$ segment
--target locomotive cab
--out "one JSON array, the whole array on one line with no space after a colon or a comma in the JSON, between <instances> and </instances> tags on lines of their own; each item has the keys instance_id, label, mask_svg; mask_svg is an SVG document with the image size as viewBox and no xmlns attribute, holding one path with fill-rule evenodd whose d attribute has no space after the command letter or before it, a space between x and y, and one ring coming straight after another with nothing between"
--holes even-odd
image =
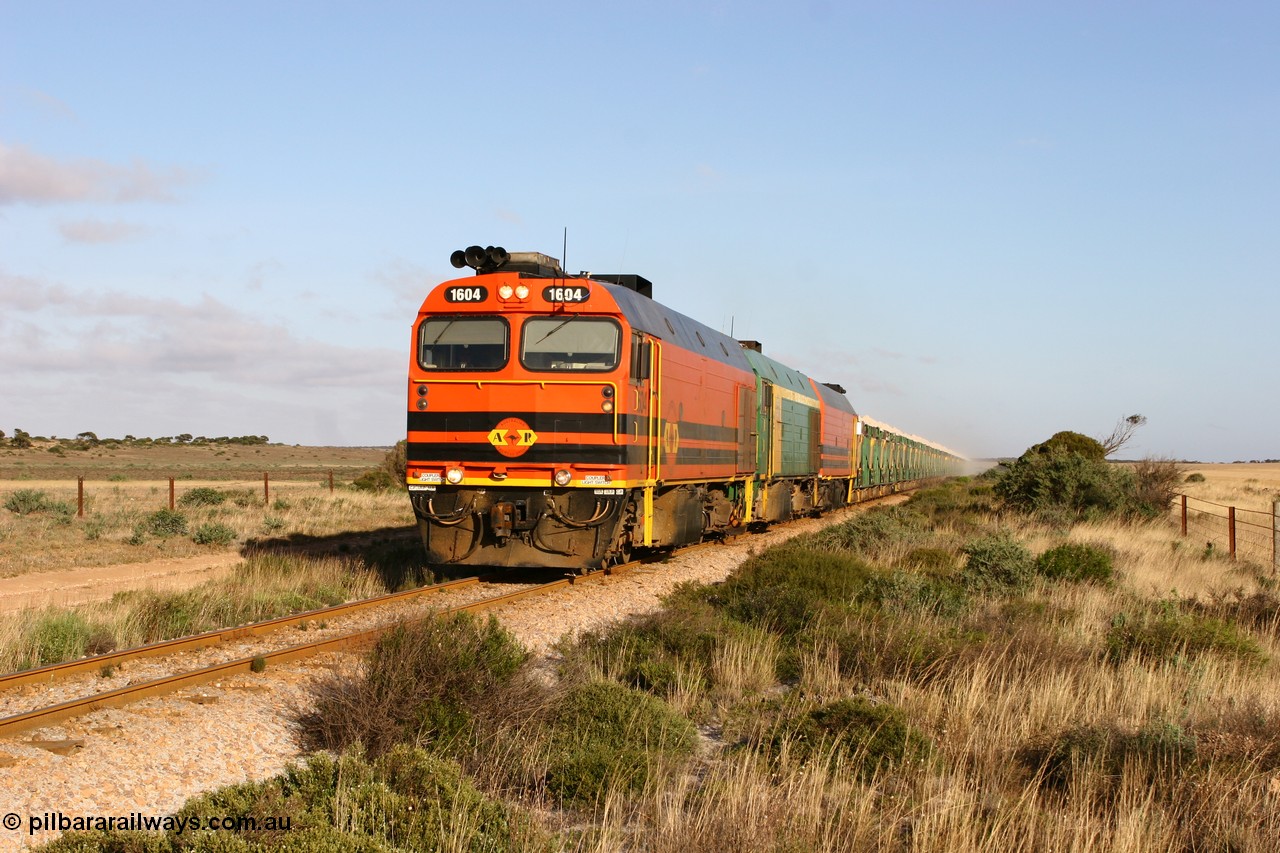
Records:
<instances>
[{"instance_id":1,"label":"locomotive cab","mask_svg":"<svg viewBox=\"0 0 1280 853\"><path fill-rule=\"evenodd\" d=\"M439 284L424 300L414 327L408 386L407 484L428 555L433 562L513 566L597 566L625 557L630 544L623 532L637 510L629 500L628 463L643 443L638 433L627 434L628 416L644 406L646 395L632 393L633 335L608 289L597 281L566 277L553 257L505 254L506 263L476 263L477 276Z\"/></svg>"}]
</instances>

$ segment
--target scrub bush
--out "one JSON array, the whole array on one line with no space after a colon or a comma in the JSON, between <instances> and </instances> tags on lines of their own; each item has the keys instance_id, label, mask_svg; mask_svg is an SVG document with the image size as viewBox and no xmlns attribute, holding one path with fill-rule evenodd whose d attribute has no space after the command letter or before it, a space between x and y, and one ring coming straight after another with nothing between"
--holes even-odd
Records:
<instances>
[{"instance_id":1,"label":"scrub bush","mask_svg":"<svg viewBox=\"0 0 1280 853\"><path fill-rule=\"evenodd\" d=\"M1103 584L1108 585L1114 580L1113 553L1110 549L1083 544L1068 543L1044 552L1036 559L1036 571L1041 575L1050 579Z\"/></svg>"},{"instance_id":2,"label":"scrub bush","mask_svg":"<svg viewBox=\"0 0 1280 853\"><path fill-rule=\"evenodd\" d=\"M1237 659L1247 664L1260 665L1267 658L1258 643L1246 635L1235 625L1220 619L1183 611L1177 601L1165 600L1155 608L1134 614L1122 610L1113 618L1105 639L1106 657L1113 662L1120 662L1133 656L1153 663L1163 663L1210 653Z\"/></svg>"},{"instance_id":3,"label":"scrub bush","mask_svg":"<svg viewBox=\"0 0 1280 853\"><path fill-rule=\"evenodd\" d=\"M196 544L224 546L236 541L236 534L234 530L222 523L206 523L197 528L191 537Z\"/></svg>"},{"instance_id":4,"label":"scrub bush","mask_svg":"<svg viewBox=\"0 0 1280 853\"><path fill-rule=\"evenodd\" d=\"M563 803L586 806L596 804L608 790L641 791L651 771L665 763L680 763L692 756L697 740L695 726L659 699L611 681L593 681L571 687L556 704L551 713L551 741L546 778L547 790Z\"/></svg>"},{"instance_id":5,"label":"scrub bush","mask_svg":"<svg viewBox=\"0 0 1280 853\"><path fill-rule=\"evenodd\" d=\"M147 518L145 524L145 531L163 538L187 533L188 525L186 516L182 513L175 510L162 509L150 514Z\"/></svg>"},{"instance_id":6,"label":"scrub bush","mask_svg":"<svg viewBox=\"0 0 1280 853\"><path fill-rule=\"evenodd\" d=\"M1079 519L1111 514L1129 514L1136 510L1134 474L1126 469L1110 465L1103 460L1058 450L1041 453L1029 452L1004 470L994 488L995 493L1009 506L1031 513L1067 511Z\"/></svg>"},{"instance_id":7,"label":"scrub bush","mask_svg":"<svg viewBox=\"0 0 1280 853\"><path fill-rule=\"evenodd\" d=\"M318 686L315 709L299 717L299 727L304 739L313 747L341 750L360 742L374 756L386 753L399 743L411 743L445 751L473 735L476 719L505 719L513 713L512 697L530 656L493 617L483 623L464 613L399 627L380 638L360 679L336 677Z\"/></svg>"},{"instance_id":8,"label":"scrub bush","mask_svg":"<svg viewBox=\"0 0 1280 853\"><path fill-rule=\"evenodd\" d=\"M1113 792L1120 788L1125 774L1138 774L1146 784L1175 777L1178 771L1191 764L1196 759L1196 741L1179 726L1154 720L1135 732L1126 732L1113 725L1095 725L1074 727L1052 737L1038 740L1020 750L1015 757L1029 770L1039 773L1042 785L1067 794L1078 775L1088 773L1090 779L1101 781Z\"/></svg>"},{"instance_id":9,"label":"scrub bush","mask_svg":"<svg viewBox=\"0 0 1280 853\"><path fill-rule=\"evenodd\" d=\"M197 487L186 492L176 501L180 506L187 507L215 506L221 504L227 500L227 494L217 489L209 487Z\"/></svg>"},{"instance_id":10,"label":"scrub bush","mask_svg":"<svg viewBox=\"0 0 1280 853\"><path fill-rule=\"evenodd\" d=\"M879 769L929 758L935 750L932 741L909 723L905 711L890 704L874 702L863 695L804 709L786 701L774 706L782 711L767 736L754 744L755 748L774 758L778 757L785 744L793 758L801 762L824 757L832 762L842 760L856 769L863 778L869 778Z\"/></svg>"},{"instance_id":11,"label":"scrub bush","mask_svg":"<svg viewBox=\"0 0 1280 853\"><path fill-rule=\"evenodd\" d=\"M6 500L5 505L6 509L18 515L27 515L44 510L47 506L49 501L46 493L40 490L28 489L21 489L10 494Z\"/></svg>"},{"instance_id":12,"label":"scrub bush","mask_svg":"<svg viewBox=\"0 0 1280 853\"><path fill-rule=\"evenodd\" d=\"M963 549L967 562L961 574L961 580L966 589L979 593L1015 593L1023 591L1030 585L1035 569L1034 559L1028 549L1008 533L1001 532L982 537L970 543Z\"/></svg>"}]
</instances>

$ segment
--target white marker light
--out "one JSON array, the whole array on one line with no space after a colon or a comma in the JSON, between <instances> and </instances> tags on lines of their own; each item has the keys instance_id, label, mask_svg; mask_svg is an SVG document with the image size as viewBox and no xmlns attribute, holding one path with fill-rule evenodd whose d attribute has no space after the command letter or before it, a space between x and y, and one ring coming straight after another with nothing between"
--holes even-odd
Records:
<instances>
[{"instance_id":1,"label":"white marker light","mask_svg":"<svg viewBox=\"0 0 1280 853\"><path fill-rule=\"evenodd\" d=\"M445 477L447 482L453 485L461 483L464 477L464 470L460 467L451 467L446 470Z\"/></svg>"}]
</instances>

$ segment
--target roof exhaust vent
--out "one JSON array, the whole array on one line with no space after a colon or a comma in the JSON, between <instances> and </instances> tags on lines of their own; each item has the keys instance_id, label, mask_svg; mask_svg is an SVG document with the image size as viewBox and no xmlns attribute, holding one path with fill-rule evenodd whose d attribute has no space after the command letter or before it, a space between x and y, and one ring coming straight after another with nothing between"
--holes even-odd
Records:
<instances>
[{"instance_id":1,"label":"roof exhaust vent","mask_svg":"<svg viewBox=\"0 0 1280 853\"><path fill-rule=\"evenodd\" d=\"M754 340L739 340L738 343L745 349L751 350L762 354L762 346L761 342Z\"/></svg>"}]
</instances>

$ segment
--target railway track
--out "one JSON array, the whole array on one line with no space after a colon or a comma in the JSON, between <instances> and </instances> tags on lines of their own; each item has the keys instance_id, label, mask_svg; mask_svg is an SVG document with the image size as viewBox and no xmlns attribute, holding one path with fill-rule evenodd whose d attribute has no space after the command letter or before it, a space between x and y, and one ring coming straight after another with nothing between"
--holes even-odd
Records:
<instances>
[{"instance_id":1,"label":"railway track","mask_svg":"<svg viewBox=\"0 0 1280 853\"><path fill-rule=\"evenodd\" d=\"M414 616L407 621L416 621L442 614L482 611L579 583L600 581L645 565L644 560L511 590L510 585L495 582L508 573L464 578L265 621L0 676L0 695L24 688L35 688L116 669L141 661L179 655L249 641L289 629L327 623L378 609L392 609L425 597L475 588L506 587L506 591ZM360 650L372 646L381 635L405 619L393 614L379 624L307 642L284 645L194 668L176 668L180 671L103 691L94 691L50 705L32 708L0 718L0 739L52 725L101 709L122 707L134 702L213 682L238 674L261 672L281 664L332 652ZM682 555L719 544L711 541L679 550ZM878 497L858 505L864 508L886 500Z\"/></svg>"},{"instance_id":2,"label":"railway track","mask_svg":"<svg viewBox=\"0 0 1280 853\"><path fill-rule=\"evenodd\" d=\"M0 676L0 691L50 684L152 658L178 655L228 643L250 640L312 623L323 623L441 593L475 587L507 587L504 592L432 611L431 615L481 611L578 583L597 581L643 564L635 563L515 589L496 582L497 576L471 577L252 624ZM215 681L240 673L255 673L280 664L332 652L358 650L372 646L381 635L402 620L394 616L376 626L337 634L326 638L284 646L91 694L0 718L0 739L61 722L93 711L119 707L144 699Z\"/></svg>"}]
</instances>

